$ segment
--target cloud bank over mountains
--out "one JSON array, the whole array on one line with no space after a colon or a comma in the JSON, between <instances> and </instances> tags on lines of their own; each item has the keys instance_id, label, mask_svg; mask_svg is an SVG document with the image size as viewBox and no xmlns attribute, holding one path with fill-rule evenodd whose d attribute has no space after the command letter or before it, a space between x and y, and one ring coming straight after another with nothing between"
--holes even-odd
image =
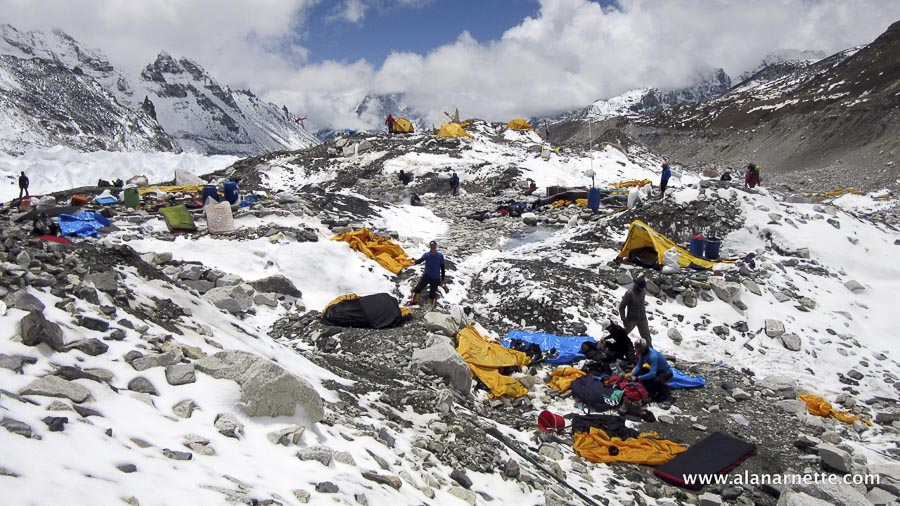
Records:
<instances>
[{"instance_id":1,"label":"cloud bank over mountains","mask_svg":"<svg viewBox=\"0 0 900 506\"><path fill-rule=\"evenodd\" d=\"M782 50L796 49L832 52L871 41L900 16L900 2L885 0L760 0L753 2L718 0L620 0L616 9L586 0L541 0L536 17L527 17L496 40L476 40L465 30L451 43L422 52L407 50L393 52L380 64L360 59L314 62L305 30L316 0L262 0L255 2L200 0L130 2L46 0L38 2L0 0L9 22L25 30L59 28L105 53L116 67L135 74L162 50L198 61L221 82L236 88L250 88L266 100L286 104L294 113L308 117L310 127L363 128L354 110L366 95L376 93L406 93L409 105L428 112L455 102L463 114L491 120L562 112L642 86L673 88L690 84L698 75L719 66L733 76L755 66L768 54ZM365 13L386 1L397 7L427 9L423 2L406 0L353 0L332 13L331 23L375 23ZM402 29L398 27L398 44L402 44Z\"/></svg>"}]
</instances>

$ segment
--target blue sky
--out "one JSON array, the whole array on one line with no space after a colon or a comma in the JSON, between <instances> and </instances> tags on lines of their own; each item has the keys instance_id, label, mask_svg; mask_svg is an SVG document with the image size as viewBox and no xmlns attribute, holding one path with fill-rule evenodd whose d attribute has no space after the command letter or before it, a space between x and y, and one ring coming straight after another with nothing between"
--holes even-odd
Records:
<instances>
[{"instance_id":1,"label":"blue sky","mask_svg":"<svg viewBox=\"0 0 900 506\"><path fill-rule=\"evenodd\" d=\"M374 6L366 10L364 18L355 23L334 18L337 2L323 2L313 7L301 41L309 50L309 63L315 63L329 60L350 61L362 58L377 66L381 65L391 51L409 51L424 54L437 47L453 43L463 31L468 31L479 43L499 39L504 31L517 25L526 17L538 15L540 5L537 0L436 0L419 5L409 6L393 3Z\"/></svg>"}]
</instances>

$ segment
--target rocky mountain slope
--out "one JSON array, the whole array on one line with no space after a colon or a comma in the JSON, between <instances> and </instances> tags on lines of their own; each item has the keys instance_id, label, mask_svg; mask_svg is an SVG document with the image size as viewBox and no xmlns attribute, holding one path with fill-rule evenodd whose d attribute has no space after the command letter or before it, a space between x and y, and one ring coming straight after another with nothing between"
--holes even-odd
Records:
<instances>
[{"instance_id":1,"label":"rocky mountain slope","mask_svg":"<svg viewBox=\"0 0 900 506\"><path fill-rule=\"evenodd\" d=\"M177 144L146 111L129 109L122 100L133 93L128 81L114 69L101 54L81 48L74 40L62 33L19 32L9 25L0 25L0 119L0 149L13 154L20 154L32 147L50 147L58 144L89 151L105 150L160 151L181 151Z\"/></svg>"},{"instance_id":2,"label":"rocky mountain slope","mask_svg":"<svg viewBox=\"0 0 900 506\"><path fill-rule=\"evenodd\" d=\"M205 154L255 155L272 151L305 148L318 142L285 107L263 101L248 90L234 91L217 83L199 64L184 58L177 60L164 53L144 69L139 80L134 81L115 69L99 51L85 47L63 32L21 32L9 25L1 25L0 47L4 65L0 72L0 111L6 127L0 132L6 152L20 153L29 147L51 147L58 144L84 150L188 151Z\"/></svg>"},{"instance_id":3,"label":"rocky mountain slope","mask_svg":"<svg viewBox=\"0 0 900 506\"><path fill-rule=\"evenodd\" d=\"M639 147L539 156L537 135L475 120L471 139L445 140L422 134L345 136L306 150L248 158L206 179L241 177L242 192L264 192L272 197L235 210L235 233L210 236L199 213L200 232L173 236L153 209L113 207L112 227L69 246L28 238L29 225L4 209L0 250L0 446L0 482L11 503L246 504L698 504L886 503L899 496L900 363L890 343L897 243L896 202L862 195L794 204L795 196L731 185L677 170L667 196L627 210L616 195L597 213L571 205L538 207L518 218L493 212L501 202L532 201L518 190L521 178L532 177L540 187L585 185L593 168L597 186L652 177L659 159ZM468 322L494 338L514 329L599 337L601 319L615 318L617 302L638 274L649 277L647 305L655 346L683 371L704 376L706 388L677 391L669 402L651 405L656 421L627 421L629 426L690 446L717 429L758 444L759 452L735 471L879 477L879 484L711 485L696 493L665 485L645 465L593 463L574 454L568 436L540 434L534 420L543 408L567 415L581 413L580 401L546 386L554 366L540 363L512 374L529 393L519 398L489 398L454 350L457 329ZM325 326L318 313L337 294L386 292L405 299L419 275L418 266L395 276L331 236L363 225L394 238L415 258L436 238L447 259L447 281L436 313L417 306L411 319L399 327L376 330ZM697 230L723 237L723 254L738 261L715 272L687 270L669 273L613 262L632 220L644 220L680 243ZM813 392L874 422L848 424L807 414L798 392ZM447 196L447 176L452 169L463 179L460 197ZM80 188L56 195L62 200L98 189ZM409 187L396 180L401 169L415 176ZM881 222L867 218L873 211L895 218ZM423 206L408 205L412 193L420 195Z\"/></svg>"},{"instance_id":4,"label":"rocky mountain slope","mask_svg":"<svg viewBox=\"0 0 900 506\"><path fill-rule=\"evenodd\" d=\"M608 121L594 127L594 134L625 137L687 165L740 168L751 162L762 164L764 182L817 191L854 187L870 190L884 187L897 190L898 167L896 163L900 125L897 96L900 77L900 22L896 22L870 45L841 52L810 65L787 62L759 72L716 99L695 105L683 105L635 120ZM560 126L560 143L584 137L581 126L570 124Z\"/></svg>"}]
</instances>

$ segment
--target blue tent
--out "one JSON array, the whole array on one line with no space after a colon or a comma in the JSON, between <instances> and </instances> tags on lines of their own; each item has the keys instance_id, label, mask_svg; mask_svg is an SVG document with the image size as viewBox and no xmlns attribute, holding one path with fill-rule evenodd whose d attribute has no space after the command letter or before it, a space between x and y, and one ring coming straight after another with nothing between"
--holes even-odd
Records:
<instances>
[{"instance_id":1,"label":"blue tent","mask_svg":"<svg viewBox=\"0 0 900 506\"><path fill-rule=\"evenodd\" d=\"M585 342L594 342L594 338L587 336L559 336L547 333L533 332L528 332L513 330L500 340L504 346L509 347L512 340L516 339L531 343L537 344L541 349L545 357L551 349L555 348L558 353L558 357L552 358L546 358L542 361L551 364L564 364L571 363L577 360L586 358L580 352L581 345Z\"/></svg>"}]
</instances>

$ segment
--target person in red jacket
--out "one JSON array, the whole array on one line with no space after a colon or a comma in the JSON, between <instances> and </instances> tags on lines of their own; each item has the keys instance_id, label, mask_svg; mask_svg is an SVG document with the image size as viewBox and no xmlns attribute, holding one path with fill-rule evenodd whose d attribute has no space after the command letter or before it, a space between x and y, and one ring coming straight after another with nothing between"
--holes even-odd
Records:
<instances>
[{"instance_id":1,"label":"person in red jacket","mask_svg":"<svg viewBox=\"0 0 900 506\"><path fill-rule=\"evenodd\" d=\"M388 114L388 115L385 122L389 134L392 134L394 130L393 128L395 120L391 114Z\"/></svg>"},{"instance_id":2,"label":"person in red jacket","mask_svg":"<svg viewBox=\"0 0 900 506\"><path fill-rule=\"evenodd\" d=\"M747 168L747 171L745 175L745 186L749 188L753 188L761 183L760 172L760 166L752 163L750 163Z\"/></svg>"}]
</instances>

